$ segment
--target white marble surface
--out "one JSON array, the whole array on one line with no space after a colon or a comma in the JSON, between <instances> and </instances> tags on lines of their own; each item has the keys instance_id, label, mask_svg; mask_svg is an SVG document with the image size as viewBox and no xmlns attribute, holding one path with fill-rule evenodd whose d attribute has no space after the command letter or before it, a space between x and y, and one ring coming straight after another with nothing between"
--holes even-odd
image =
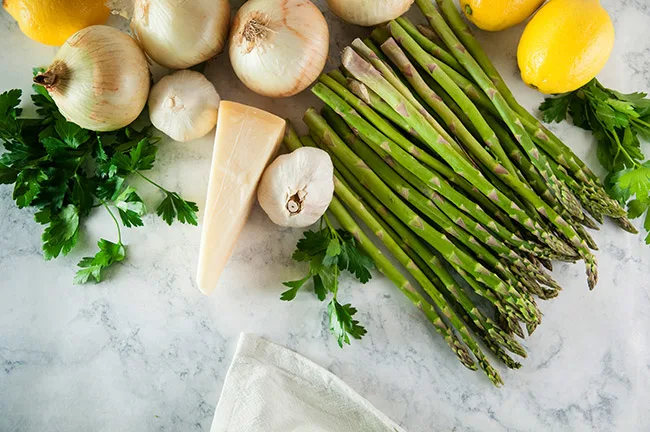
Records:
<instances>
[{"instance_id":1,"label":"white marble surface","mask_svg":"<svg viewBox=\"0 0 650 432\"><path fill-rule=\"evenodd\" d=\"M641 236L626 235L608 222L597 235L601 280L595 292L587 291L582 265L558 265L554 275L566 289L558 299L543 304L544 323L526 344L531 354L520 371L511 372L501 368L506 386L496 390L482 374L466 371L422 317L385 279L378 277L364 287L344 279L342 296L357 306L370 334L361 342L340 351L326 329L323 305L306 292L290 304L279 301L281 282L301 274L304 269L289 259L300 231L277 228L256 208L213 297L203 297L193 285L200 230L178 225L168 227L154 216L148 216L146 228L126 231L130 259L100 285L75 286L71 283L77 259L94 251L94 241L101 236L113 239L114 229L106 214L98 211L87 223L78 249L71 256L47 263L40 256L40 229L29 212L16 209L7 186L0 189L0 431L174 431L209 430L214 408L240 331L255 332L298 351L332 371L409 431L650 431L650 279L650 247L644 245ZM622 90L650 90L650 4L645 0L602 0L614 19L617 35L614 54L600 77L606 85ZM204 202L212 136L186 145L164 143L154 177L200 203ZM48 64L56 50L28 40L4 11L0 15L0 88L29 88L32 66ZM269 100L252 94L234 79L225 55L212 62L207 72L223 98L249 103L298 120L302 110L318 101L307 92L290 100ZM518 80L514 55L521 27L497 34L478 35L522 102L533 109L542 99ZM565 124L554 129L593 167L598 167L590 135ZM332 30L331 67L342 47L363 30L342 24L327 12ZM161 198L145 187L151 204Z\"/></svg>"}]
</instances>

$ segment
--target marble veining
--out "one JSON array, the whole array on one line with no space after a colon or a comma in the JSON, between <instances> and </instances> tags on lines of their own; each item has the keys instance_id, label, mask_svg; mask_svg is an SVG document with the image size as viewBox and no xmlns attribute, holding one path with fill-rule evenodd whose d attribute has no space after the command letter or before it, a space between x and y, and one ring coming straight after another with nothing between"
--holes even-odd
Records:
<instances>
[{"instance_id":1,"label":"marble veining","mask_svg":"<svg viewBox=\"0 0 650 432\"><path fill-rule=\"evenodd\" d=\"M15 208L8 187L0 186L0 431L207 431L240 331L252 332L294 349L331 370L408 431L594 431L641 432L650 430L650 279L650 247L643 244L643 237L627 235L608 222L595 236L599 244L600 282L595 292L588 292L582 265L558 264L554 274L565 289L558 299L542 304L544 323L525 344L531 354L516 373L501 368L506 386L496 390L482 374L465 370L426 321L399 292L380 276L363 287L346 278L342 282L343 299L355 305L370 334L362 341L341 351L326 331L323 305L306 292L290 304L279 301L280 283L305 271L289 258L301 231L277 228L256 207L213 297L203 297L195 287L194 277L200 233L196 228L177 225L169 227L153 215L146 217L146 228L125 231L130 259L100 285L75 286L71 283L76 262L93 251L98 237L114 238L114 229L107 215L99 211L88 221L78 249L69 257L46 263L40 253L41 227L34 223L30 212ZM614 54L599 77L605 85L624 91L650 90L650 4L645 0L601 0L612 16L617 32ZM188 145L163 142L153 177L203 205L213 134ZM4 10L0 14L0 87L29 89L32 66L48 64L57 49L27 40ZM223 54L212 62L206 72L223 98L252 104L296 120L317 99L306 92L288 100L271 100L249 93L236 79ZM478 35L522 104L534 109L543 98L519 81L515 58L517 42L522 26L495 34ZM566 124L550 126L600 174L590 134ZM324 12L331 25L331 52L328 67L336 67L342 47L367 31L341 23L330 12ZM150 207L162 198L156 192L138 183ZM326 2L317 2L322 11Z\"/></svg>"}]
</instances>

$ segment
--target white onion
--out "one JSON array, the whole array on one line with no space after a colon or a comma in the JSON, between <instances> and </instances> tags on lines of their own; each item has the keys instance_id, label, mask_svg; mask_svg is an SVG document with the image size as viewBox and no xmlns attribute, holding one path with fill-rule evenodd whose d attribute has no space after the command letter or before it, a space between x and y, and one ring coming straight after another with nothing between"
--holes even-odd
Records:
<instances>
[{"instance_id":1,"label":"white onion","mask_svg":"<svg viewBox=\"0 0 650 432\"><path fill-rule=\"evenodd\" d=\"M297 94L313 83L322 71L326 62L329 46L329 31L324 16L309 0L250 0L240 8L235 17L230 36L230 58L234 71L243 83L250 89L261 95L272 97L287 97Z\"/></svg>"},{"instance_id":2,"label":"white onion","mask_svg":"<svg viewBox=\"0 0 650 432\"><path fill-rule=\"evenodd\" d=\"M133 122L142 111L146 103L150 85L150 75L146 58L139 46L132 38L116 29L106 26L99 25L85 28L72 35L60 49L47 71L34 78L35 83L45 87L66 119L86 129L97 131L113 131L126 126Z\"/></svg>"},{"instance_id":3,"label":"white onion","mask_svg":"<svg viewBox=\"0 0 650 432\"><path fill-rule=\"evenodd\" d=\"M396 18L407 12L411 6L414 0L326 0L332 12L347 22L363 26L372 26L386 22Z\"/></svg>"},{"instance_id":4,"label":"white onion","mask_svg":"<svg viewBox=\"0 0 650 432\"><path fill-rule=\"evenodd\" d=\"M210 59L223 50L228 34L230 18L230 8L228 0L135 0L131 25L132 30L148 55L158 64L171 69L183 69L188 68Z\"/></svg>"},{"instance_id":5,"label":"white onion","mask_svg":"<svg viewBox=\"0 0 650 432\"><path fill-rule=\"evenodd\" d=\"M198 72L186 70L182 70L162 78L151 90L148 103L150 119L155 127L176 141L185 142L203 137L215 127L220 98L212 83L206 79L204 75Z\"/></svg>"}]
</instances>

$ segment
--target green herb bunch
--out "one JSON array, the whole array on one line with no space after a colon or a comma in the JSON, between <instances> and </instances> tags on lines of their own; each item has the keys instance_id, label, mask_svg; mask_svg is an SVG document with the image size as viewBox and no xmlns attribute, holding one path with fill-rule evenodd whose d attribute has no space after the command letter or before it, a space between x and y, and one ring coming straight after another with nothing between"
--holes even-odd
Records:
<instances>
[{"instance_id":1,"label":"green herb bunch","mask_svg":"<svg viewBox=\"0 0 650 432\"><path fill-rule=\"evenodd\" d=\"M313 283L314 292L320 301L325 301L331 293L333 297L327 307L331 332L337 340L339 346L343 347L343 343L350 344L350 338L361 339L366 333L366 329L354 319L357 309L348 304L342 304L338 302L339 277L342 271L347 271L355 277L362 283L368 282L371 278L370 270L374 265L371 259L360 252L352 235L345 231L335 229L325 215L321 221L321 229L316 232L311 230L304 232L293 255L295 261L309 263L309 271L303 279L283 283L290 289L282 293L281 300L290 301L294 299L301 288L311 279Z\"/></svg>"},{"instance_id":2,"label":"green herb bunch","mask_svg":"<svg viewBox=\"0 0 650 432\"><path fill-rule=\"evenodd\" d=\"M576 91L545 100L540 107L546 122L561 122L570 115L574 124L579 127L592 132L598 143L597 154L600 163L608 172L605 184L610 195L628 208L629 218L637 218L645 215L644 228L650 232L650 160L646 160L641 148L641 139L650 141L650 101L645 93L624 94L604 87L596 78ZM645 242L650 245L650 233Z\"/></svg>"},{"instance_id":3,"label":"green herb bunch","mask_svg":"<svg viewBox=\"0 0 650 432\"><path fill-rule=\"evenodd\" d=\"M6 150L0 157L0 184L13 185L13 198L19 208L36 208L35 221L45 226L42 237L44 257L49 260L69 253L77 244L83 222L97 206L104 208L114 220L117 228L117 242L101 239L98 243L99 250L94 256L81 259L74 281L81 284L91 281L100 282L108 268L126 258L126 248L122 240L120 224L127 228L144 226L142 216L148 211L138 192L127 180L132 176L141 177L164 193L164 198L155 211L170 225L175 220L197 226L197 205L162 187L143 174L154 166L159 138L151 136L151 127L140 129L131 126L109 133L99 133L84 129L65 119L45 89L35 84L31 98L37 109L38 118L21 118L21 90L11 90L0 94L0 138Z\"/></svg>"}]
</instances>

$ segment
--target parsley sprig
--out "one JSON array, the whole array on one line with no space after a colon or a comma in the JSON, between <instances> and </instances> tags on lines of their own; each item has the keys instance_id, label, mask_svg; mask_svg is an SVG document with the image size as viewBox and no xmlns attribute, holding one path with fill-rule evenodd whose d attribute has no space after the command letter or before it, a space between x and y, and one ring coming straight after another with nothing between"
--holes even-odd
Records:
<instances>
[{"instance_id":1,"label":"parsley sprig","mask_svg":"<svg viewBox=\"0 0 650 432\"><path fill-rule=\"evenodd\" d=\"M609 173L605 182L609 194L623 205L627 205L629 218L637 218L645 215L644 228L650 232L650 175L650 160L646 160L641 148L641 139L650 141L650 100L645 93L637 93L624 94L604 87L596 78L576 91L545 100L540 107L546 122L561 122L570 115L575 125L592 132L598 143L597 154L600 163ZM645 243L650 244L650 233Z\"/></svg>"},{"instance_id":2,"label":"parsley sprig","mask_svg":"<svg viewBox=\"0 0 650 432\"><path fill-rule=\"evenodd\" d=\"M169 191L153 181L143 173L154 168L159 139L151 135L151 127L137 128L130 126L111 133L99 133L84 129L73 123L66 121L45 89L39 86L33 86L32 100L37 109L38 118L21 118L21 90L11 90L0 94L0 138L6 151L0 156L0 184L13 185L13 198L19 208L36 207L35 221L45 226L42 237L44 257L48 260L67 254L76 246L83 221L96 207L103 207L110 215L117 227L117 244L102 238L98 243L99 250L94 256L83 258L74 279L76 283L101 282L107 269L126 258L126 247L123 243L120 224L127 228L144 226L142 218L148 211L138 192L127 180L133 175L139 176L160 190L165 196L156 211L169 225L176 221L197 225L197 205L181 198L178 193Z\"/></svg>"},{"instance_id":3,"label":"parsley sprig","mask_svg":"<svg viewBox=\"0 0 650 432\"><path fill-rule=\"evenodd\" d=\"M340 347L344 344L350 344L350 338L361 339L366 333L366 329L354 319L357 309L348 304L342 304L338 302L339 277L343 271L349 272L361 282L366 284L371 278L372 260L357 249L356 242L353 236L347 232L333 227L325 215L321 221L320 231L306 231L298 242L296 250L293 255L293 259L299 262L309 262L309 269L305 277L301 279L283 283L289 289L282 293L281 300L290 301L294 299L299 291L308 281L312 280L314 292L320 301L326 300L331 293L332 297L327 308L331 332L335 337Z\"/></svg>"}]
</instances>

